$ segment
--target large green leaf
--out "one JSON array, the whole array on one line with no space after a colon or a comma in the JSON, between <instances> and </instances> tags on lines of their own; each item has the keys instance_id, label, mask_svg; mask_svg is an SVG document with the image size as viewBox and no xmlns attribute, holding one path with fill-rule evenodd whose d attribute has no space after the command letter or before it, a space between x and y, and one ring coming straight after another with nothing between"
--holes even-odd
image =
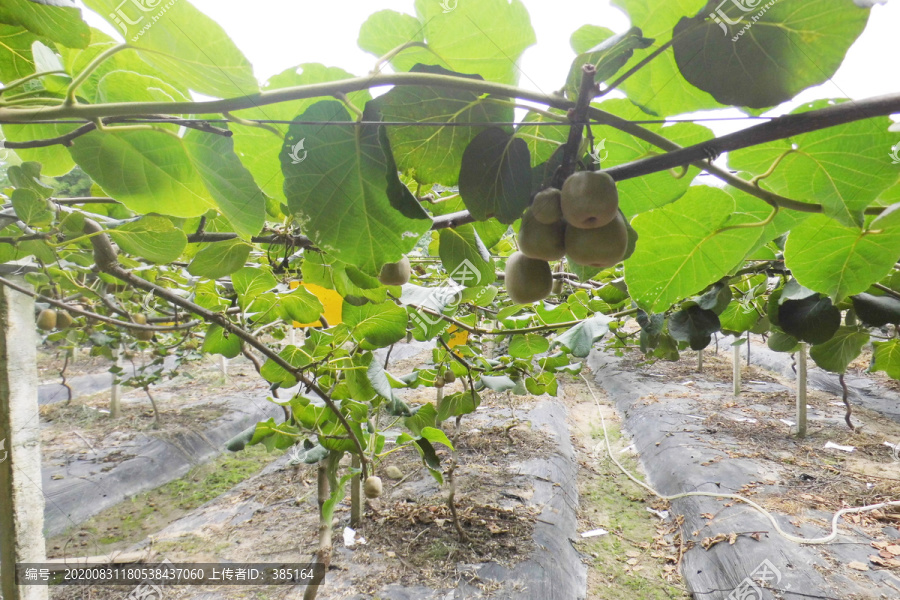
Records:
<instances>
[{"instance_id":1,"label":"large green leaf","mask_svg":"<svg viewBox=\"0 0 900 600\"><path fill-rule=\"evenodd\" d=\"M829 296L836 303L851 295L863 292L890 272L900 256L900 203L873 221L865 230L845 226L823 215L814 215L790 233L785 249L786 264L796 279L806 287Z\"/></svg>"},{"instance_id":2,"label":"large green leaf","mask_svg":"<svg viewBox=\"0 0 900 600\"><path fill-rule=\"evenodd\" d=\"M252 267L248 266L240 269L233 273L231 277L233 286L238 298L240 305L244 310L248 310L258 297L272 290L278 283L276 279L269 269L264 267Z\"/></svg>"},{"instance_id":3,"label":"large green leaf","mask_svg":"<svg viewBox=\"0 0 900 600\"><path fill-rule=\"evenodd\" d=\"M759 182L761 187L800 201L823 204L826 214L849 226L863 224L863 209L872 203L881 192L896 182L897 174L886 151L896 140L888 130L890 119L883 117L841 125L729 153L729 164L732 168L758 174L766 173L779 160L773 172ZM826 106L836 101L823 101L807 104L793 112L797 114Z\"/></svg>"},{"instance_id":4,"label":"large green leaf","mask_svg":"<svg viewBox=\"0 0 900 600\"><path fill-rule=\"evenodd\" d=\"M463 153L459 182L460 194L471 214L479 221L495 216L501 223L509 224L519 218L529 203L531 195L531 172L529 152L524 140L512 137L499 128L490 128L477 135Z\"/></svg>"},{"instance_id":5,"label":"large green leaf","mask_svg":"<svg viewBox=\"0 0 900 600\"><path fill-rule=\"evenodd\" d=\"M278 364L271 359L267 359L260 371L260 375L265 379L271 383L278 383L283 387L287 388L296 385L297 381L291 374ZM296 369L302 368L312 363L314 359L303 349L292 345L288 345L279 353L279 357Z\"/></svg>"},{"instance_id":6,"label":"large green leaf","mask_svg":"<svg viewBox=\"0 0 900 600\"><path fill-rule=\"evenodd\" d=\"M389 52L407 44L424 42L425 29L423 24L418 18L391 10L381 10L370 15L361 27L358 42L359 47L379 58L386 56ZM391 58L390 63L396 71L409 71L418 63L447 66L439 56L427 49L417 45L413 45L403 50Z\"/></svg>"},{"instance_id":7,"label":"large green leaf","mask_svg":"<svg viewBox=\"0 0 900 600\"><path fill-rule=\"evenodd\" d=\"M890 296L876 296L866 293L853 296L852 301L855 312L861 322L872 327L881 327L890 323L896 325L900 324L900 299Z\"/></svg>"},{"instance_id":8,"label":"large green leaf","mask_svg":"<svg viewBox=\"0 0 900 600\"><path fill-rule=\"evenodd\" d=\"M210 354L219 354L229 359L236 358L241 352L242 341L238 336L226 332L222 327L213 324L208 327L202 348L202 352Z\"/></svg>"},{"instance_id":9,"label":"large green leaf","mask_svg":"<svg viewBox=\"0 0 900 600\"><path fill-rule=\"evenodd\" d=\"M8 83L36 72L32 49L32 45L38 38L32 33L21 27L0 23L0 81Z\"/></svg>"},{"instance_id":10,"label":"large green leaf","mask_svg":"<svg viewBox=\"0 0 900 600\"><path fill-rule=\"evenodd\" d=\"M181 140L167 133L150 131L101 132L96 131L76 139L69 150L76 163L108 194L130 209L140 213L154 212L177 217L193 217L203 215L212 205L207 189L186 153Z\"/></svg>"},{"instance_id":11,"label":"large green leaf","mask_svg":"<svg viewBox=\"0 0 900 600\"><path fill-rule=\"evenodd\" d=\"M496 279L493 260L471 223L455 228L442 229L439 233L439 254L445 270L457 279L458 283L467 287L484 286L493 283Z\"/></svg>"},{"instance_id":12,"label":"large green leaf","mask_svg":"<svg viewBox=\"0 0 900 600\"><path fill-rule=\"evenodd\" d=\"M418 408L415 413L404 420L404 423L413 435L420 436L422 430L426 427L434 427L437 423L437 411L432 403L426 403Z\"/></svg>"},{"instance_id":13,"label":"large green leaf","mask_svg":"<svg viewBox=\"0 0 900 600\"><path fill-rule=\"evenodd\" d=\"M320 299L305 288L302 286L288 294L279 297L279 302L283 311L288 319L302 323L312 323L319 320L324 311L324 307Z\"/></svg>"},{"instance_id":14,"label":"large green leaf","mask_svg":"<svg viewBox=\"0 0 900 600\"><path fill-rule=\"evenodd\" d=\"M713 95L720 103L759 108L773 106L791 99L802 90L826 81L836 72L849 48L864 29L870 12L847 0L805 0L801 3L777 1L773 6L760 2L721 2L714 12L680 20L674 30L674 55L681 72L690 83ZM755 6L749 10L742 8L746 4Z\"/></svg>"},{"instance_id":15,"label":"large green leaf","mask_svg":"<svg viewBox=\"0 0 900 600\"><path fill-rule=\"evenodd\" d=\"M49 225L52 221L54 216L51 206L47 199L41 196L33 190L28 188L16 188L11 195L11 202L16 216L26 224L33 227Z\"/></svg>"},{"instance_id":16,"label":"large green leaf","mask_svg":"<svg viewBox=\"0 0 900 600\"><path fill-rule=\"evenodd\" d=\"M66 46L74 48L83 48L87 46L91 38L90 28L81 18L81 10L68 4L63 4L55 2L28 0L4 0L0 5L0 23L21 26L37 35L54 41Z\"/></svg>"},{"instance_id":17,"label":"large green leaf","mask_svg":"<svg viewBox=\"0 0 900 600\"><path fill-rule=\"evenodd\" d=\"M512 84L517 83L519 74L518 61L525 49L535 43L536 39L527 10L521 0L480 0L476 2L458 2L453 10L447 11L441 3L433 0L415 0L416 12L423 25L425 40L431 50L453 71L480 75L489 81ZM431 58L431 64L441 64Z\"/></svg>"},{"instance_id":18,"label":"large green leaf","mask_svg":"<svg viewBox=\"0 0 900 600\"><path fill-rule=\"evenodd\" d=\"M712 96L688 83L681 75L672 52L668 50L658 56L623 83L621 88L636 104L658 115L672 115L721 106ZM707 0L670 0L663 2L656 0L614 0L613 4L623 9L629 16L633 25L641 28L644 36L656 40L654 48L658 47L672 39L673 28L682 17L695 15L707 4ZM638 53L625 66L626 70L645 57L647 53Z\"/></svg>"},{"instance_id":19,"label":"large green leaf","mask_svg":"<svg viewBox=\"0 0 900 600\"><path fill-rule=\"evenodd\" d=\"M870 336L867 332L860 331L856 328L841 327L831 339L824 343L812 346L809 351L810 356L820 368L837 373L845 373L849 364L859 356L864 346L869 342Z\"/></svg>"},{"instance_id":20,"label":"large green leaf","mask_svg":"<svg viewBox=\"0 0 900 600\"><path fill-rule=\"evenodd\" d=\"M604 27L593 25L583 25L570 36L570 46L576 54L581 54L590 50L604 41L615 35L615 33L609 29Z\"/></svg>"},{"instance_id":21,"label":"large green leaf","mask_svg":"<svg viewBox=\"0 0 900 600\"><path fill-rule=\"evenodd\" d=\"M578 55L571 65L565 89L566 95L571 99L577 99L582 77L582 69L585 64L592 64L596 69L595 82L603 82L615 75L628 60L633 56L634 50L646 48L652 44L654 40L642 37L639 27L633 27L627 31L610 37L597 46Z\"/></svg>"},{"instance_id":22,"label":"large green leaf","mask_svg":"<svg viewBox=\"0 0 900 600\"><path fill-rule=\"evenodd\" d=\"M61 55L64 68L69 75L76 75L86 70L89 66L93 69L88 77L82 82L77 91L78 98L93 103L98 101L98 87L101 80L111 73L130 73L151 76L161 81L165 81L167 85L176 88L184 95L188 95L188 89L182 81L172 79L143 60L137 51L124 51L115 53L98 63L95 62L101 54L115 47L119 43L104 32L91 27L91 44L83 49L74 49L62 47L57 48ZM151 90L147 91L135 88L131 90L135 94L156 93Z\"/></svg>"},{"instance_id":23,"label":"large green leaf","mask_svg":"<svg viewBox=\"0 0 900 600\"><path fill-rule=\"evenodd\" d=\"M387 131L397 163L401 170L414 170L415 178L421 182L454 185L458 182L460 165L464 150L476 135L485 129L484 125L464 126L469 122L481 124L494 121L511 121L514 113L511 107L499 106L473 92L443 87L415 86L397 86L376 101L385 121L416 123L411 126L388 126ZM435 66L417 65L411 71L449 75L460 75ZM421 124L430 122L450 124L423 128Z\"/></svg>"},{"instance_id":24,"label":"large green leaf","mask_svg":"<svg viewBox=\"0 0 900 600\"><path fill-rule=\"evenodd\" d=\"M481 402L480 396L470 390L465 392L449 394L442 397L438 404L437 413L437 417L441 422L451 417L456 417L475 412Z\"/></svg>"},{"instance_id":25,"label":"large green leaf","mask_svg":"<svg viewBox=\"0 0 900 600\"><path fill-rule=\"evenodd\" d=\"M249 257L252 246L241 240L234 239L226 241L207 244L195 255L187 270L193 275L213 279L217 279L231 274L243 267Z\"/></svg>"},{"instance_id":26,"label":"large green leaf","mask_svg":"<svg viewBox=\"0 0 900 600\"><path fill-rule=\"evenodd\" d=\"M554 339L550 347L553 348L558 346L563 348L574 356L581 358L587 357L593 347L594 343L604 336L609 330L610 319L604 315L598 314L576 325Z\"/></svg>"},{"instance_id":27,"label":"large green leaf","mask_svg":"<svg viewBox=\"0 0 900 600\"><path fill-rule=\"evenodd\" d=\"M118 0L85 0L86 5L99 14L118 30L128 43L139 49L148 49L140 55L146 62L165 74L167 81L178 82L195 91L209 96L225 98L253 94L258 91L258 85L249 62L220 26L193 6L188 0L180 0L163 4L162 0L125 3Z\"/></svg>"},{"instance_id":28,"label":"large green leaf","mask_svg":"<svg viewBox=\"0 0 900 600\"><path fill-rule=\"evenodd\" d=\"M231 224L235 232L247 239L261 231L265 220L266 197L254 181L252 176L234 152L234 144L231 138L191 129L184 136L184 144L187 154L222 214Z\"/></svg>"},{"instance_id":29,"label":"large green leaf","mask_svg":"<svg viewBox=\"0 0 900 600\"><path fill-rule=\"evenodd\" d=\"M892 378L900 380L900 340L892 340L885 342L873 342L874 349L872 362L870 372L883 371Z\"/></svg>"},{"instance_id":30,"label":"large green leaf","mask_svg":"<svg viewBox=\"0 0 900 600\"><path fill-rule=\"evenodd\" d=\"M187 102L191 99L175 87L155 76L121 70L114 70L105 74L97 81L96 94L96 100L103 103L130 102ZM172 125L172 129L177 131L178 126Z\"/></svg>"},{"instance_id":31,"label":"large green leaf","mask_svg":"<svg viewBox=\"0 0 900 600\"><path fill-rule=\"evenodd\" d=\"M569 126L542 113L530 111L525 116L523 124L516 129L516 136L524 140L529 150L532 168L540 165L551 159L553 155L568 139ZM549 112L565 117L565 113L557 110L553 110Z\"/></svg>"},{"instance_id":32,"label":"large green leaf","mask_svg":"<svg viewBox=\"0 0 900 600\"><path fill-rule=\"evenodd\" d=\"M730 303L725 310L720 316L720 321L721 327L724 332L735 334L740 334L750 330L760 321L760 314L754 306L748 306L736 301Z\"/></svg>"},{"instance_id":33,"label":"large green leaf","mask_svg":"<svg viewBox=\"0 0 900 600\"><path fill-rule=\"evenodd\" d=\"M157 264L166 264L177 260L181 255L187 244L186 234L181 230L176 228L170 220L159 216L146 216L137 221L130 222L109 231L110 236L123 251L134 256L140 257Z\"/></svg>"},{"instance_id":34,"label":"large green leaf","mask_svg":"<svg viewBox=\"0 0 900 600\"><path fill-rule=\"evenodd\" d=\"M722 190L704 186L694 186L676 202L637 216L632 223L641 239L633 256L625 262L625 274L629 292L636 303L647 312L662 312L678 301L700 291L729 273L740 264L759 236L759 230L751 228L722 231L722 227L735 210L735 201Z\"/></svg>"},{"instance_id":35,"label":"large green leaf","mask_svg":"<svg viewBox=\"0 0 900 600\"><path fill-rule=\"evenodd\" d=\"M262 127L236 127L233 136L235 151L246 168L250 171L259 187L270 197L284 201L284 177L278 157L284 145L284 139L287 134L289 125L281 123L272 123ZM338 68L330 68L314 62L290 68L272 78L263 86L263 91L269 92L285 88L350 78L352 74ZM321 99L310 98L267 105L235 112L240 118L248 120L266 120L291 121ZM364 106L371 96L367 90L347 94L349 99L355 106Z\"/></svg>"},{"instance_id":36,"label":"large green leaf","mask_svg":"<svg viewBox=\"0 0 900 600\"><path fill-rule=\"evenodd\" d=\"M546 353L550 347L550 343L545 337L535 334L520 335L512 336L509 345L509 352L511 356L518 358L529 359L536 354Z\"/></svg>"},{"instance_id":37,"label":"large green leaf","mask_svg":"<svg viewBox=\"0 0 900 600\"><path fill-rule=\"evenodd\" d=\"M285 192L289 207L318 247L371 275L377 275L385 263L397 261L415 246L420 236L431 227L431 220L406 187L400 184L392 158L383 147L378 125L354 126L341 102L324 101L311 106L302 116L303 121L346 121L348 125L292 125L281 154L281 163L285 178Z\"/></svg>"},{"instance_id":38,"label":"large green leaf","mask_svg":"<svg viewBox=\"0 0 900 600\"><path fill-rule=\"evenodd\" d=\"M657 208L674 201L683 195L700 171L694 167L688 167L687 172L667 170L640 177L617 182L621 208L626 218ZM595 155L602 160L601 167L607 168L659 154L661 150L655 146L612 127L593 127L596 140ZM677 123L664 127L653 124L643 126L683 146L695 145L715 136L708 128L692 123ZM625 99L611 99L599 104L599 108L625 119L638 120L647 117L635 106Z\"/></svg>"},{"instance_id":39,"label":"large green leaf","mask_svg":"<svg viewBox=\"0 0 900 600\"><path fill-rule=\"evenodd\" d=\"M354 337L359 341L366 341L376 347L385 347L395 343L406 336L406 332L408 316L406 310L392 302L387 302L380 304L365 304L358 307L345 302L342 313L344 322L352 329Z\"/></svg>"},{"instance_id":40,"label":"large green leaf","mask_svg":"<svg viewBox=\"0 0 900 600\"><path fill-rule=\"evenodd\" d=\"M832 338L839 328L841 320L841 313L833 304L829 298L816 294L799 300L789 300L782 303L778 310L777 323L784 331L798 339L813 344L823 344Z\"/></svg>"},{"instance_id":41,"label":"large green leaf","mask_svg":"<svg viewBox=\"0 0 900 600\"><path fill-rule=\"evenodd\" d=\"M43 174L52 177L60 176L69 172L74 167L75 162L66 147L62 145L55 145L42 148L16 149L16 154L24 161L32 161L41 163ZM54 138L69 133L79 126L75 124L54 124L6 124L2 126L3 134L8 141L21 142ZM0 41L0 57L3 53L2 41Z\"/></svg>"},{"instance_id":42,"label":"large green leaf","mask_svg":"<svg viewBox=\"0 0 900 600\"><path fill-rule=\"evenodd\" d=\"M720 330L721 326L718 315L711 310L704 309L699 306L690 306L670 316L669 322L669 332L675 340L689 343L692 350L702 350L710 344L712 334Z\"/></svg>"}]
</instances>

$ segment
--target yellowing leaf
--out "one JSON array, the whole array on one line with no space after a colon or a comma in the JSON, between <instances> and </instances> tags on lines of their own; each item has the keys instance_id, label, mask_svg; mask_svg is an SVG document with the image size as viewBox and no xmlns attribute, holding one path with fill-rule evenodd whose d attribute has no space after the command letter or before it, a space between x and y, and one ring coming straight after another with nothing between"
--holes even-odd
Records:
<instances>
[{"instance_id":1,"label":"yellowing leaf","mask_svg":"<svg viewBox=\"0 0 900 600\"><path fill-rule=\"evenodd\" d=\"M290 290L296 289L302 285L306 289L318 298L324 307L324 316L329 326L333 326L342 323L342 313L343 299L336 291L314 284L293 281L289 283ZM321 321L303 324L293 321L294 328L319 327L323 326Z\"/></svg>"}]
</instances>

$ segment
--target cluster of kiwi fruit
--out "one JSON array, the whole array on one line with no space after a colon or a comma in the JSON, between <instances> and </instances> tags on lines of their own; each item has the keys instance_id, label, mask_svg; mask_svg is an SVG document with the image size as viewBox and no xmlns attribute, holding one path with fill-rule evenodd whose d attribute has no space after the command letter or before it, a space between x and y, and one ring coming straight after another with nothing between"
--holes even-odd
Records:
<instances>
[{"instance_id":1,"label":"cluster of kiwi fruit","mask_svg":"<svg viewBox=\"0 0 900 600\"><path fill-rule=\"evenodd\" d=\"M69 327L73 324L74 320L70 314L64 310L58 311L51 309L44 309L38 314L37 321L37 327L44 331L50 331L54 329L65 329Z\"/></svg>"},{"instance_id":2,"label":"cluster of kiwi fruit","mask_svg":"<svg viewBox=\"0 0 900 600\"><path fill-rule=\"evenodd\" d=\"M135 338L141 341L151 341L154 336L154 331L142 329L131 329L130 332ZM147 316L141 313L132 315L133 322L140 325L147 325Z\"/></svg>"},{"instance_id":3,"label":"cluster of kiwi fruit","mask_svg":"<svg viewBox=\"0 0 900 600\"><path fill-rule=\"evenodd\" d=\"M555 291L561 292L561 281L555 284L549 263L567 256L569 261L584 266L608 268L624 259L628 245L628 232L625 220L619 209L618 193L615 182L607 173L580 171L567 178L562 189L547 188L536 195L532 204L524 213L518 235L519 250L509 257L506 264L505 281L509 297L517 304L531 303L545 298Z\"/></svg>"}]
</instances>

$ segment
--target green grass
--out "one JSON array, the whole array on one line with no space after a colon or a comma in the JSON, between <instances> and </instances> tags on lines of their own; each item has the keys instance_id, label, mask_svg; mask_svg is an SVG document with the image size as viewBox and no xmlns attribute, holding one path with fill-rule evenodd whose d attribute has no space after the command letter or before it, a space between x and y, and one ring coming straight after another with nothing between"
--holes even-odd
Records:
<instances>
[{"instance_id":1,"label":"green grass","mask_svg":"<svg viewBox=\"0 0 900 600\"><path fill-rule=\"evenodd\" d=\"M83 551L92 554L100 554L121 549L139 541L190 511L228 491L258 471L282 453L268 453L264 446L251 446L239 453L226 453L207 463L193 469L183 477L150 491L139 494L98 514L79 526L75 532L69 532L48 540L48 548L63 551L70 555ZM72 545L72 541L88 541L87 546Z\"/></svg>"},{"instance_id":2,"label":"green grass","mask_svg":"<svg viewBox=\"0 0 900 600\"><path fill-rule=\"evenodd\" d=\"M581 500L582 510L589 512L594 521L611 533L603 536L582 541L579 545L581 550L594 558L589 566L602 583L594 585L591 597L597 600L619 600L623 598L640 598L644 600L668 600L687 597L681 589L664 582L664 559L651 557L651 552L662 552L648 549L657 535L658 520L646 510L646 492L627 478L608 458L604 443L596 466L600 474L589 482ZM631 472L640 478L637 460L632 456L616 454L617 459ZM607 429L613 452L617 452L621 435L619 429L607 423ZM638 564L643 567L640 571L627 571L628 552L637 553ZM591 433L595 444L603 442L603 431L598 427Z\"/></svg>"}]
</instances>

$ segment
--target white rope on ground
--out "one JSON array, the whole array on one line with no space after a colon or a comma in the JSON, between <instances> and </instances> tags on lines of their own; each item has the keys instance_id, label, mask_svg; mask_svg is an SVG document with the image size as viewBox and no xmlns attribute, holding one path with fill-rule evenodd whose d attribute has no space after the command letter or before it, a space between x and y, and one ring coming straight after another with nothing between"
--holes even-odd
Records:
<instances>
[{"instance_id":1,"label":"white rope on ground","mask_svg":"<svg viewBox=\"0 0 900 600\"><path fill-rule=\"evenodd\" d=\"M582 373L581 377L585 382L597 406L602 425L604 440L609 457L622 472L632 481L660 499L668 501L694 496L731 499L745 503L766 517L781 536L790 541L800 544L826 544L831 542L838 536L838 521L845 514L868 512L887 507L900 506L900 501L893 501L859 507L842 509L833 514L830 534L824 537L808 539L795 536L784 531L771 513L753 501L745 497L733 494L705 492L689 492L672 495L664 495L657 491L649 485L639 480L622 465L613 454L609 441L605 421L599 401L588 379Z\"/></svg>"}]
</instances>

